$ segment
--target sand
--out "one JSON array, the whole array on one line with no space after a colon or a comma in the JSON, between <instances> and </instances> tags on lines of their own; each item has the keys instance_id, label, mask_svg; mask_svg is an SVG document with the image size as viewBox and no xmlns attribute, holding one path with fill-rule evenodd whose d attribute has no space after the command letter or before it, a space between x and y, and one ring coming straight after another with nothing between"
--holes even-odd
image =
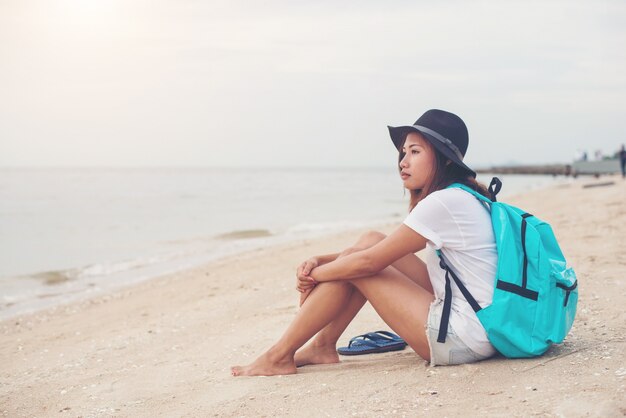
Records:
<instances>
[{"instance_id":1,"label":"sand","mask_svg":"<svg viewBox=\"0 0 626 418\"><path fill-rule=\"evenodd\" d=\"M432 368L409 349L400 352L344 358L341 364L302 367L296 375L277 377L231 377L228 366L250 362L280 336L297 309L298 294L295 290L295 266L311 255L336 252L350 245L364 231L357 231L258 250L216 261L200 268L162 277L103 296L0 322L0 414L7 416L252 416L474 416L626 416L626 365L624 351L626 324L626 182L616 176L599 179L581 178L571 183L508 199L513 203L550 222L579 278L580 297L576 321L566 341L538 359L510 360L499 357L471 365ZM343 344L354 334L388 328L367 305L340 340ZM583 188L588 184L608 181L613 185ZM396 225L384 225L375 227L389 233Z\"/></svg>"}]
</instances>

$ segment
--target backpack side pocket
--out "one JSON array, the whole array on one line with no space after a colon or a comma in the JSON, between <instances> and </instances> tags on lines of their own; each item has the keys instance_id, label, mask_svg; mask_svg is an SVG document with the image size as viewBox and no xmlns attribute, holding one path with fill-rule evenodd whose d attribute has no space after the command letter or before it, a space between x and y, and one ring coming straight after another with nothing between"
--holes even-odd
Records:
<instances>
[{"instance_id":1,"label":"backpack side pocket","mask_svg":"<svg viewBox=\"0 0 626 418\"><path fill-rule=\"evenodd\" d=\"M551 305L554 315L555 325L551 339L554 343L561 343L571 328L575 317L578 298L577 280L575 272L572 268L566 268L559 271L552 271L552 283L555 285L551 292L552 301Z\"/></svg>"}]
</instances>

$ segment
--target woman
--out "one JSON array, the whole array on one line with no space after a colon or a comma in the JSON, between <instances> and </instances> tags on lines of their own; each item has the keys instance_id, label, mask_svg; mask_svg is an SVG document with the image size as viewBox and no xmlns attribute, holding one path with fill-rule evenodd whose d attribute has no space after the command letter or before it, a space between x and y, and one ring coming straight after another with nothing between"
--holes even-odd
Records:
<instances>
[{"instance_id":1,"label":"woman","mask_svg":"<svg viewBox=\"0 0 626 418\"><path fill-rule=\"evenodd\" d=\"M445 188L455 182L462 183L487 196L487 188L475 181L475 173L462 162L468 146L468 133L464 122L456 115L440 110L428 110L411 126L389 127L391 138L399 153L399 168L404 187L411 192L410 213L403 223L389 237L375 231L363 235L355 245L339 254L314 257L304 262L297 270L297 288L301 293L301 309L278 342L248 366L236 366L231 369L233 376L293 374L301 365L334 363L339 361L336 344L342 333L367 300L384 321L412 347L417 354L434 365L468 363L491 357L495 351L477 317L456 286L452 286L452 308L447 329L442 331L446 342L438 342L445 290L445 271L441 268L436 250L440 250L448 264L482 307L491 304L497 260L496 248L488 209L474 197L459 188ZM421 261L414 253L427 247L426 262ZM300 348L315 335L306 347Z\"/></svg>"}]
</instances>

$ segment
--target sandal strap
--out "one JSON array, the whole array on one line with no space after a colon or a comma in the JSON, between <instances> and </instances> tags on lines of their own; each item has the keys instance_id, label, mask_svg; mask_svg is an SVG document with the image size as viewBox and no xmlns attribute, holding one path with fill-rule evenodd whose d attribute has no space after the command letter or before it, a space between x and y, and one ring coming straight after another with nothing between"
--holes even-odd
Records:
<instances>
[{"instance_id":1,"label":"sandal strap","mask_svg":"<svg viewBox=\"0 0 626 418\"><path fill-rule=\"evenodd\" d=\"M352 338L349 342L348 347L352 347L355 344L367 346L372 348L376 348L381 347L377 344L376 344L374 339L370 338L367 334L363 334Z\"/></svg>"},{"instance_id":2,"label":"sandal strap","mask_svg":"<svg viewBox=\"0 0 626 418\"><path fill-rule=\"evenodd\" d=\"M383 339L391 341L403 341L403 339L397 335L393 333L387 331L379 330L381 331L377 331L370 333L367 334L371 336L373 335L376 338Z\"/></svg>"}]
</instances>

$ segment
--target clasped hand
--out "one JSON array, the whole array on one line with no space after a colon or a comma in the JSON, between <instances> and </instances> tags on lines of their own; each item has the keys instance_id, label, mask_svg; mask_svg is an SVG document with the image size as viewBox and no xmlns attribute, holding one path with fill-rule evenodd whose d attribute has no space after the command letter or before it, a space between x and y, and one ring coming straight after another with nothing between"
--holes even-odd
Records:
<instances>
[{"instance_id":1,"label":"clasped hand","mask_svg":"<svg viewBox=\"0 0 626 418\"><path fill-rule=\"evenodd\" d=\"M297 280L296 289L302 293L306 293L312 290L318 283L311 277L309 275L312 270L319 265L319 261L314 257L303 262L297 269Z\"/></svg>"}]
</instances>

